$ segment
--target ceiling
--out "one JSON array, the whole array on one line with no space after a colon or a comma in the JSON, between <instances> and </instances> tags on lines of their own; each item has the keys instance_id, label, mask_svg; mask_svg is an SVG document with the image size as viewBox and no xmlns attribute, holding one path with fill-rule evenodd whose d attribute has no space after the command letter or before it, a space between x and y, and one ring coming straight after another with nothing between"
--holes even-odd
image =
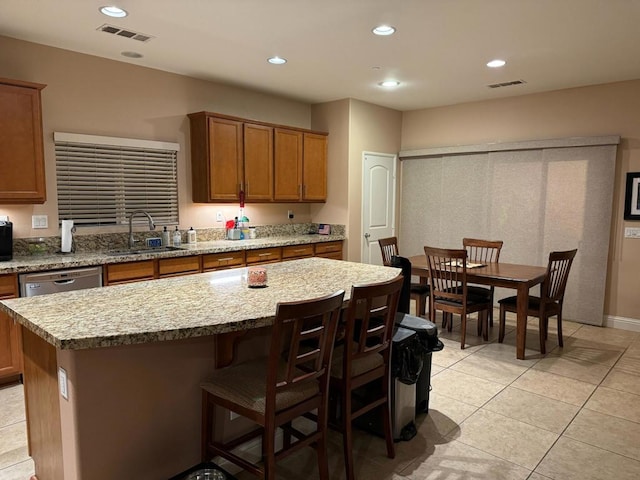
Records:
<instances>
[{"instance_id":1,"label":"ceiling","mask_svg":"<svg viewBox=\"0 0 640 480\"><path fill-rule=\"evenodd\" d=\"M353 98L402 111L640 78L640 0L190 0L1 0L0 35L217 82L237 85L310 103ZM100 31L105 23L154 37L144 43ZM114 20L99 13L99 6L114 4L128 11L128 17ZM375 37L370 31L378 24L392 24L398 31L391 37ZM496 57L507 61L505 68L489 69L485 64ZM289 61L281 66L269 65L265 59L278 54ZM523 79L524 84L492 89L486 85ZM397 79L402 84L394 90L378 86L379 81ZM120 55L124 50L141 53L144 57L134 60Z\"/></svg>"}]
</instances>

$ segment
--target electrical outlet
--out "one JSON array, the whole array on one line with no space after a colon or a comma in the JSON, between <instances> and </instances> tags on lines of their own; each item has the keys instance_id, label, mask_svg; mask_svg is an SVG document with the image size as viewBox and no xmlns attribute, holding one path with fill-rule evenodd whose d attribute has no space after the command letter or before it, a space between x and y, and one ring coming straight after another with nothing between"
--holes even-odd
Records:
<instances>
[{"instance_id":1,"label":"electrical outlet","mask_svg":"<svg viewBox=\"0 0 640 480\"><path fill-rule=\"evenodd\" d=\"M35 229L43 229L48 228L48 215L32 215L32 228Z\"/></svg>"},{"instance_id":2,"label":"electrical outlet","mask_svg":"<svg viewBox=\"0 0 640 480\"><path fill-rule=\"evenodd\" d=\"M68 400L68 391L67 372L61 367L59 367L58 374L58 380L60 393L63 398L67 400Z\"/></svg>"},{"instance_id":3,"label":"electrical outlet","mask_svg":"<svg viewBox=\"0 0 640 480\"><path fill-rule=\"evenodd\" d=\"M292 220L293 218L294 220L294 212L292 210L288 210L287 215L288 219Z\"/></svg>"},{"instance_id":4,"label":"electrical outlet","mask_svg":"<svg viewBox=\"0 0 640 480\"><path fill-rule=\"evenodd\" d=\"M640 238L640 228L625 227L625 232L624 234L625 238Z\"/></svg>"},{"instance_id":5,"label":"electrical outlet","mask_svg":"<svg viewBox=\"0 0 640 480\"><path fill-rule=\"evenodd\" d=\"M224 217L221 211L218 211L216 214L216 221L218 222L222 222L224 221Z\"/></svg>"}]
</instances>

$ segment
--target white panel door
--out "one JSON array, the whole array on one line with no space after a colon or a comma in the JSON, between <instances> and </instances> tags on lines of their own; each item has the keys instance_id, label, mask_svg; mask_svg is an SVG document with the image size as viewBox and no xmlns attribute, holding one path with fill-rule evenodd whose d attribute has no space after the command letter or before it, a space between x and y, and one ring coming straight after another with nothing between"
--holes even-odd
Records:
<instances>
[{"instance_id":1,"label":"white panel door","mask_svg":"<svg viewBox=\"0 0 640 480\"><path fill-rule=\"evenodd\" d=\"M365 263L382 265L382 261L378 239L394 236L395 213L396 155L363 152L363 186L362 207L363 217L362 234L362 256L361 261Z\"/></svg>"}]
</instances>

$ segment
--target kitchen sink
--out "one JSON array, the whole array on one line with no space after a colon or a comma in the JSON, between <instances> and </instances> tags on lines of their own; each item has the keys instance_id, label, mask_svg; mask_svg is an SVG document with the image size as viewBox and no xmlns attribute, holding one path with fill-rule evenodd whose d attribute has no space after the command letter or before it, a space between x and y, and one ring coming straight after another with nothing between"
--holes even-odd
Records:
<instances>
[{"instance_id":1,"label":"kitchen sink","mask_svg":"<svg viewBox=\"0 0 640 480\"><path fill-rule=\"evenodd\" d=\"M163 247L153 248L129 249L124 249L105 252L107 255L116 256L130 255L151 254L162 253L166 252L184 250L183 248L172 246L167 246Z\"/></svg>"}]
</instances>

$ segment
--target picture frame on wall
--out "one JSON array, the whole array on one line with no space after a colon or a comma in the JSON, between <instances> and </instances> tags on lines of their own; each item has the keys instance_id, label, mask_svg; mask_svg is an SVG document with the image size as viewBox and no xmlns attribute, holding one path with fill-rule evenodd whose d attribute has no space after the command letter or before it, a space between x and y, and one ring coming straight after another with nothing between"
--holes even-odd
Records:
<instances>
[{"instance_id":1,"label":"picture frame on wall","mask_svg":"<svg viewBox=\"0 0 640 480\"><path fill-rule=\"evenodd\" d=\"M640 221L640 172L629 172L627 175L625 201L624 220L635 220Z\"/></svg>"}]
</instances>

